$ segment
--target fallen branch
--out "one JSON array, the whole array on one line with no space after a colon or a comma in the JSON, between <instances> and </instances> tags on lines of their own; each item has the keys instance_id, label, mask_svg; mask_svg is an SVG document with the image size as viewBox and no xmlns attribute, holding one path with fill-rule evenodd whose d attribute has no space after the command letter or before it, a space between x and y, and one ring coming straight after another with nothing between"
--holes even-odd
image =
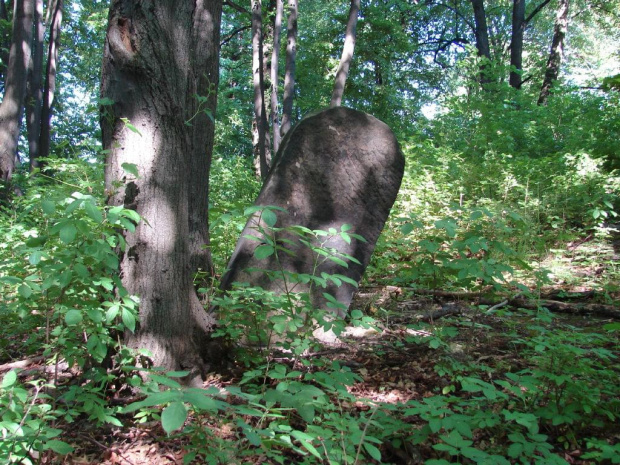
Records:
<instances>
[{"instance_id":1,"label":"fallen branch","mask_svg":"<svg viewBox=\"0 0 620 465\"><path fill-rule=\"evenodd\" d=\"M578 315L591 315L608 318L620 319L620 308L614 306L595 303L570 303L553 300L541 300L527 299L520 297L508 299L508 305L519 308L523 308L532 310L536 310L542 307L546 308L550 311L560 313L564 313ZM489 300L483 300L481 303L489 305L493 305L496 303Z\"/></svg>"},{"instance_id":2,"label":"fallen branch","mask_svg":"<svg viewBox=\"0 0 620 465\"><path fill-rule=\"evenodd\" d=\"M423 315L419 315L415 317L416 321L431 323L436 320L448 316L461 314L464 310L459 306L453 303L449 303L444 305L441 309L429 312Z\"/></svg>"},{"instance_id":3,"label":"fallen branch","mask_svg":"<svg viewBox=\"0 0 620 465\"><path fill-rule=\"evenodd\" d=\"M0 373L1 373L15 369L22 369L28 367L28 366L39 362L45 359L43 356L37 356L26 359L13 362L7 363L0 365Z\"/></svg>"}]
</instances>

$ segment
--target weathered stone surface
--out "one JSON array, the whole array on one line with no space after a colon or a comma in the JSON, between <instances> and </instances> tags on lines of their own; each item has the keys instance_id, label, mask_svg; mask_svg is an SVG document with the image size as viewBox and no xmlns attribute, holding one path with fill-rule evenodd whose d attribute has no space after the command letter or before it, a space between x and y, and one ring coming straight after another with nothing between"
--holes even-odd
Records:
<instances>
[{"instance_id":1,"label":"weathered stone surface","mask_svg":"<svg viewBox=\"0 0 620 465\"><path fill-rule=\"evenodd\" d=\"M351 231L365 238L366 242L352 238L350 245L340 237L333 237L326 245L357 258L360 264L351 262L347 268L328 260L316 270L318 277L322 273L346 275L358 283L369 262L377 240L397 195L404 171L404 158L394 135L387 125L366 113L340 107L317 112L306 117L287 134L276 157L272 168L255 203L258 206L276 206L284 208L287 212L277 212L276 228L285 228L292 225L301 225L313 230L341 229L344 224L352 225ZM250 268L273 270L283 269L293 273L313 273L314 255L309 248L298 243L285 246L296 253L293 257L281 252L277 262L274 255L261 259L254 257L254 251L262 243L244 236L261 236L256 230L257 226L266 226L259 214L255 214L248 222L238 242L222 281L222 289L229 289L234 282L245 282L278 292L284 292L283 280L270 280L264 273L246 270ZM350 304L355 288L348 283L338 287L331 282L327 287L312 289L312 302L318 307L326 308L323 293L328 292L346 306ZM295 291L308 291L308 286L297 284ZM294 236L280 233L280 237L297 241Z\"/></svg>"}]
</instances>

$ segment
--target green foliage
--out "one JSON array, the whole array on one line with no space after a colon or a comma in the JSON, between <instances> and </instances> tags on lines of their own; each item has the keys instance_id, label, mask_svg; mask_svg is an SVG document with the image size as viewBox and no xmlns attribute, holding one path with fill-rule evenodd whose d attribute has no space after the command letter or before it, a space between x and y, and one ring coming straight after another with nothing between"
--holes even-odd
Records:
<instances>
[{"instance_id":1,"label":"green foliage","mask_svg":"<svg viewBox=\"0 0 620 465\"><path fill-rule=\"evenodd\" d=\"M16 371L12 370L5 374L0 385L0 456L4 463L11 463L32 464L36 462L30 454L33 450L42 453L49 450L62 455L72 452L73 448L68 443L57 439L63 430L52 427L53 422L58 418L59 414L54 409L53 402L45 390L54 388L53 384L45 384L41 381L33 381L28 388L18 383Z\"/></svg>"},{"instance_id":2,"label":"green foliage","mask_svg":"<svg viewBox=\"0 0 620 465\"><path fill-rule=\"evenodd\" d=\"M9 338L0 347L0 359L7 360L18 354L41 353L47 362L80 370L84 376L83 383L55 389L57 381L33 380L28 390L16 382L15 372L10 372L5 377L0 395L4 444L2 454L12 460L25 460L31 450L50 451L67 454L72 448L56 438L62 431L50 426L56 419L71 421L83 415L95 422L120 425L115 408L106 403L107 388L122 385L122 376L108 370L133 361L133 355L121 345L120 336L125 330L134 331L137 323L138 299L125 291L118 277L118 252L124 249L123 231L134 230L140 218L134 211L119 207L105 207L101 205L101 172L88 162L64 162L49 160L47 169L55 174L53 179L42 173L23 181L24 195L15 199L0 220L0 227L5 241L0 247L0 283L3 299L0 305L0 320Z\"/></svg>"}]
</instances>

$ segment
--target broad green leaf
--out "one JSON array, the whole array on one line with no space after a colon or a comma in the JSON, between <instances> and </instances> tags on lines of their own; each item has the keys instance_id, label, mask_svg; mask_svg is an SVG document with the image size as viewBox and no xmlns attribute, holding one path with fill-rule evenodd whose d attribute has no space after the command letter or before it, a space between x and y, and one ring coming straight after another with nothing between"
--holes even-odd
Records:
<instances>
[{"instance_id":1,"label":"broad green leaf","mask_svg":"<svg viewBox=\"0 0 620 465\"><path fill-rule=\"evenodd\" d=\"M137 178L140 178L137 165L132 163L122 163L121 166L123 170L131 174Z\"/></svg>"},{"instance_id":2,"label":"broad green leaf","mask_svg":"<svg viewBox=\"0 0 620 465\"><path fill-rule=\"evenodd\" d=\"M66 223L61 229L59 233L59 238L60 236L61 241L67 244L71 243L75 239L77 232L75 225L71 223Z\"/></svg>"},{"instance_id":3,"label":"broad green leaf","mask_svg":"<svg viewBox=\"0 0 620 465\"><path fill-rule=\"evenodd\" d=\"M44 254L40 251L34 251L29 257L29 263L32 265L36 265L40 262L43 255Z\"/></svg>"},{"instance_id":4,"label":"broad green leaf","mask_svg":"<svg viewBox=\"0 0 620 465\"><path fill-rule=\"evenodd\" d=\"M121 316L123 323L127 329L129 329L132 333L135 332L136 320L132 312L126 308L124 307L123 307L121 312Z\"/></svg>"},{"instance_id":5,"label":"broad green leaf","mask_svg":"<svg viewBox=\"0 0 620 465\"><path fill-rule=\"evenodd\" d=\"M272 210L266 209L262 212L262 218L265 223L270 227L276 226L275 225L277 221L277 216Z\"/></svg>"},{"instance_id":6,"label":"broad green leaf","mask_svg":"<svg viewBox=\"0 0 620 465\"><path fill-rule=\"evenodd\" d=\"M400 227L401 232L403 235L407 235L411 233L413 231L414 227L415 226L411 223L406 223Z\"/></svg>"},{"instance_id":7,"label":"broad green leaf","mask_svg":"<svg viewBox=\"0 0 620 465\"><path fill-rule=\"evenodd\" d=\"M373 445L369 443L364 443L364 448L366 451L370 456L370 457L379 462L381 462L381 453L378 448Z\"/></svg>"},{"instance_id":8,"label":"broad green leaf","mask_svg":"<svg viewBox=\"0 0 620 465\"><path fill-rule=\"evenodd\" d=\"M83 319L82 314L79 310L73 309L71 309L66 313L65 318L65 323L69 326L75 325L80 323Z\"/></svg>"},{"instance_id":9,"label":"broad green leaf","mask_svg":"<svg viewBox=\"0 0 620 465\"><path fill-rule=\"evenodd\" d=\"M181 393L177 391L164 391L151 394L145 399L141 401L132 403L124 408L123 411L125 413L129 413L140 409L146 407L150 407L164 404L170 402L175 401L179 401Z\"/></svg>"},{"instance_id":10,"label":"broad green leaf","mask_svg":"<svg viewBox=\"0 0 620 465\"><path fill-rule=\"evenodd\" d=\"M215 412L218 410L218 403L211 397L201 392L191 390L183 393L183 401L190 403L194 407L204 411Z\"/></svg>"},{"instance_id":11,"label":"broad green leaf","mask_svg":"<svg viewBox=\"0 0 620 465\"><path fill-rule=\"evenodd\" d=\"M18 293L23 297L27 299L28 298L32 295L32 291L31 287L24 283L18 287Z\"/></svg>"},{"instance_id":12,"label":"broad green leaf","mask_svg":"<svg viewBox=\"0 0 620 465\"><path fill-rule=\"evenodd\" d=\"M169 434L178 429L182 427L187 417L188 412L185 406L182 402L178 401L172 403L162 411L161 420L162 426L167 433Z\"/></svg>"},{"instance_id":13,"label":"broad green leaf","mask_svg":"<svg viewBox=\"0 0 620 465\"><path fill-rule=\"evenodd\" d=\"M89 276L89 272L87 267L81 263L76 263L73 267L74 270L81 278L85 278Z\"/></svg>"},{"instance_id":14,"label":"broad green leaf","mask_svg":"<svg viewBox=\"0 0 620 465\"><path fill-rule=\"evenodd\" d=\"M17 379L17 374L15 370L12 370L5 374L3 378L2 383L0 386L0 388L5 389L6 389L12 386L16 383Z\"/></svg>"},{"instance_id":15,"label":"broad green leaf","mask_svg":"<svg viewBox=\"0 0 620 465\"><path fill-rule=\"evenodd\" d=\"M66 270L60 274L59 280L59 284L61 288L67 287L71 282L73 274L74 273L70 270Z\"/></svg>"},{"instance_id":16,"label":"broad green leaf","mask_svg":"<svg viewBox=\"0 0 620 465\"><path fill-rule=\"evenodd\" d=\"M111 324L117 316L120 310L120 306L118 304L114 304L110 306L106 312L106 320L107 324Z\"/></svg>"},{"instance_id":17,"label":"broad green leaf","mask_svg":"<svg viewBox=\"0 0 620 465\"><path fill-rule=\"evenodd\" d=\"M48 441L43 444L43 450L51 450L59 454L64 455L68 454L74 451L74 448L66 442L54 439Z\"/></svg>"},{"instance_id":18,"label":"broad green leaf","mask_svg":"<svg viewBox=\"0 0 620 465\"><path fill-rule=\"evenodd\" d=\"M87 214L92 220L100 224L103 220L103 216L101 212L97 207L94 202L95 201L87 201L84 203L84 207Z\"/></svg>"},{"instance_id":19,"label":"broad green leaf","mask_svg":"<svg viewBox=\"0 0 620 465\"><path fill-rule=\"evenodd\" d=\"M42 209L45 214L47 215L51 215L55 213L55 211L56 203L52 201L48 200L43 200L41 204Z\"/></svg>"},{"instance_id":20,"label":"broad green leaf","mask_svg":"<svg viewBox=\"0 0 620 465\"><path fill-rule=\"evenodd\" d=\"M275 250L273 246L264 244L256 248L254 252L254 256L258 259L263 259L268 257L274 254Z\"/></svg>"}]
</instances>

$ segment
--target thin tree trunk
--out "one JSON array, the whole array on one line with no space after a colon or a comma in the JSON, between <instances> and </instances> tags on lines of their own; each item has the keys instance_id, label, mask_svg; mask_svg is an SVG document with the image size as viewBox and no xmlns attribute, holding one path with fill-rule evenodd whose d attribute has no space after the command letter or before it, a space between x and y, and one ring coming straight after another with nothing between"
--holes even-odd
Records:
<instances>
[{"instance_id":1,"label":"thin tree trunk","mask_svg":"<svg viewBox=\"0 0 620 465\"><path fill-rule=\"evenodd\" d=\"M511 52L511 69L509 81L510 85L516 89L520 89L522 82L522 64L523 44L525 24L525 18L526 0L513 0L512 25Z\"/></svg>"},{"instance_id":2,"label":"thin tree trunk","mask_svg":"<svg viewBox=\"0 0 620 465\"><path fill-rule=\"evenodd\" d=\"M297 0L289 0L288 5L289 9L288 14L286 58L283 103L282 123L281 130L281 136L285 135L291 127L292 119L292 114L294 94L295 74L295 60L296 50L297 28Z\"/></svg>"},{"instance_id":3,"label":"thin tree trunk","mask_svg":"<svg viewBox=\"0 0 620 465\"><path fill-rule=\"evenodd\" d=\"M262 179L266 178L269 168L267 161L266 134L267 130L267 120L266 115L264 85L262 17L262 4L261 0L252 0L252 18L251 22L252 26L252 44L253 54L252 65L254 96L254 106L255 122L257 134L256 141L256 153L258 160L258 171Z\"/></svg>"},{"instance_id":4,"label":"thin tree trunk","mask_svg":"<svg viewBox=\"0 0 620 465\"><path fill-rule=\"evenodd\" d=\"M18 141L26 93L27 74L33 30L34 0L16 0L13 24L13 33L6 77L4 97L0 106L0 179L6 181L10 180L14 171L17 154Z\"/></svg>"},{"instance_id":5,"label":"thin tree trunk","mask_svg":"<svg viewBox=\"0 0 620 465\"><path fill-rule=\"evenodd\" d=\"M474 30L476 42L476 46L478 51L478 56L486 58L486 62L483 62L480 67L480 75L479 80L483 85L493 81L489 75L489 68L491 59L488 30L484 5L483 0L471 0L474 12L474 22L475 26Z\"/></svg>"},{"instance_id":6,"label":"thin tree trunk","mask_svg":"<svg viewBox=\"0 0 620 465\"><path fill-rule=\"evenodd\" d=\"M273 44L271 64L270 74L271 80L271 119L273 143L273 153L276 154L279 148L281 138L280 133L280 127L278 113L278 87L279 65L279 55L280 49L282 20L283 12L283 0L276 0L276 13L274 21Z\"/></svg>"},{"instance_id":7,"label":"thin tree trunk","mask_svg":"<svg viewBox=\"0 0 620 465\"><path fill-rule=\"evenodd\" d=\"M6 41L0 41L0 78L1 80L0 85L4 86L4 83L7 66L9 59L10 39ZM0 19L6 21L9 19L7 10L5 0L0 0Z\"/></svg>"},{"instance_id":8,"label":"thin tree trunk","mask_svg":"<svg viewBox=\"0 0 620 465\"><path fill-rule=\"evenodd\" d=\"M42 86L43 62L44 35L43 10L43 0L35 0L34 19L34 33L32 49L32 56L29 67L26 103L26 117L29 152L30 167L31 171L40 167L39 160L39 146L41 127L41 115L43 95Z\"/></svg>"},{"instance_id":9,"label":"thin tree trunk","mask_svg":"<svg viewBox=\"0 0 620 465\"><path fill-rule=\"evenodd\" d=\"M56 79L58 56L63 10L63 0L57 0L53 3L50 29L50 34L45 79L45 84L43 92L43 105L41 111L41 129L39 143L41 158L49 157L52 109L56 87Z\"/></svg>"},{"instance_id":10,"label":"thin tree trunk","mask_svg":"<svg viewBox=\"0 0 620 465\"><path fill-rule=\"evenodd\" d=\"M219 58L219 37L222 0L113 0L110 9L103 61L101 95L115 103L104 108L101 117L103 147L107 152L105 179L109 205L121 205L136 210L144 220L126 238L127 245L121 259L122 283L129 293L140 296L140 325L136 335L128 335L128 342L132 347L149 349L155 365L175 370L188 369L193 375L204 368L210 320L199 300L193 285L193 278L198 268L209 271L208 232L208 181L213 142ZM138 178L122 168L125 163L137 165Z\"/></svg>"},{"instance_id":11,"label":"thin tree trunk","mask_svg":"<svg viewBox=\"0 0 620 465\"><path fill-rule=\"evenodd\" d=\"M553 85L558 78L564 51L564 42L568 27L570 0L560 0L557 11L551 48L549 57L546 66L545 76L538 101L538 105L546 105Z\"/></svg>"},{"instance_id":12,"label":"thin tree trunk","mask_svg":"<svg viewBox=\"0 0 620 465\"><path fill-rule=\"evenodd\" d=\"M341 106L345 85L354 51L356 38L356 28L360 7L360 0L351 0L349 15L346 28L346 32L342 55L338 69L336 73L334 87L331 100L330 107L337 107Z\"/></svg>"}]
</instances>

